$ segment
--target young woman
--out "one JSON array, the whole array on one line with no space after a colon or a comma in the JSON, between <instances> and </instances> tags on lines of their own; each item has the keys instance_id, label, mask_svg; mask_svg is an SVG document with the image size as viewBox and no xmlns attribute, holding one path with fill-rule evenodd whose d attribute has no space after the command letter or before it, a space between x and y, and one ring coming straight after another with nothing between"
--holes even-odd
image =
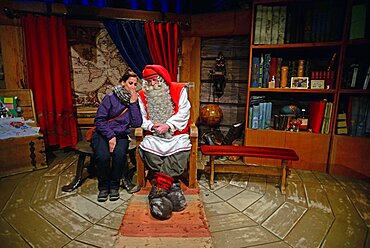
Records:
<instances>
[{"instance_id":1,"label":"young woman","mask_svg":"<svg viewBox=\"0 0 370 248\"><path fill-rule=\"evenodd\" d=\"M138 80L137 75L131 72L126 72L122 77L120 81L121 85L115 86L112 94L109 94L104 97L97 111L94 122L96 129L93 135L91 145L94 151L94 155L97 173L99 194L97 200L101 202L105 201L109 198L111 202L119 199L119 192L120 180L124 171L128 171L127 164L127 153L129 142L128 135L130 132L130 127L140 127L142 123L142 118L138 103L138 95L136 91ZM134 187L129 180L124 180L124 185L129 193L133 193ZM112 160L111 167L109 161Z\"/></svg>"}]
</instances>

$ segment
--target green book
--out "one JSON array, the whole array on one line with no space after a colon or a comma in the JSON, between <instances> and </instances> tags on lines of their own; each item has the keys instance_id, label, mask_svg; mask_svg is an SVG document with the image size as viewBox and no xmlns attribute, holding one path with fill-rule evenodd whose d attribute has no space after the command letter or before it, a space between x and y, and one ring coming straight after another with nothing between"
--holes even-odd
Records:
<instances>
[{"instance_id":1,"label":"green book","mask_svg":"<svg viewBox=\"0 0 370 248\"><path fill-rule=\"evenodd\" d=\"M366 5L364 4L359 4L357 5L353 5L352 9L351 22L350 31L350 35L349 40L363 38L365 37L366 11Z\"/></svg>"}]
</instances>

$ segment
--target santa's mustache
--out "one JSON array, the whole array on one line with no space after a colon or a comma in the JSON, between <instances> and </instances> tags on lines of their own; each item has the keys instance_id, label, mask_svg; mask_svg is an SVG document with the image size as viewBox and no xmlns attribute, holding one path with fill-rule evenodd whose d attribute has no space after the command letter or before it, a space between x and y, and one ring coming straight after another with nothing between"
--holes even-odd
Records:
<instances>
[{"instance_id":1,"label":"santa's mustache","mask_svg":"<svg viewBox=\"0 0 370 248\"><path fill-rule=\"evenodd\" d=\"M143 86L143 90L147 92L150 91L156 90L160 90L162 87L162 83L160 82L157 83L159 84L152 85L148 85L147 83Z\"/></svg>"}]
</instances>

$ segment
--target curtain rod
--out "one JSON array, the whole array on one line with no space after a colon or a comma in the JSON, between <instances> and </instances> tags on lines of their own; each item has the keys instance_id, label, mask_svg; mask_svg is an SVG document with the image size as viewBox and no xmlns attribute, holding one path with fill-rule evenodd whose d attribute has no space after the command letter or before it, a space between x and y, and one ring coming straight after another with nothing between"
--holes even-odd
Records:
<instances>
[{"instance_id":1,"label":"curtain rod","mask_svg":"<svg viewBox=\"0 0 370 248\"><path fill-rule=\"evenodd\" d=\"M47 13L41 11L21 10L12 10L8 7L4 7L3 10L6 16L11 19L18 18L19 18L19 14L32 14L44 16L52 16L50 15L59 16L64 16L68 18L84 20L91 20L95 21L104 20L117 20L138 21L144 21L142 22L151 21L157 23L176 23L180 25L186 26L190 26L189 22L174 21L154 20L144 19L132 18L116 17L112 17L93 15L80 15L64 13L56 13L51 11L51 8L47 8ZM164 14L162 11L162 19L164 19Z\"/></svg>"}]
</instances>

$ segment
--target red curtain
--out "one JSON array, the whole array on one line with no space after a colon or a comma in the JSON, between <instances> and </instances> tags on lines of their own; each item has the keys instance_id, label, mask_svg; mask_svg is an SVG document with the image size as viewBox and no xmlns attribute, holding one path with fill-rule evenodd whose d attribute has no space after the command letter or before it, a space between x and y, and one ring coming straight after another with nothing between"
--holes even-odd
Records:
<instances>
[{"instance_id":1,"label":"red curtain","mask_svg":"<svg viewBox=\"0 0 370 248\"><path fill-rule=\"evenodd\" d=\"M171 77L172 81L177 81L178 54L177 53L178 48L179 32L177 23L163 23L145 22L145 31L151 56L154 63L164 66L169 72Z\"/></svg>"},{"instance_id":2,"label":"red curtain","mask_svg":"<svg viewBox=\"0 0 370 248\"><path fill-rule=\"evenodd\" d=\"M37 118L47 146L56 145L61 148L68 147L74 147L77 142L77 135L76 120L74 116L68 51L67 44L65 18L52 16L51 17L41 16L26 15L21 17L21 22L24 32L26 51L28 82L29 88L33 90Z\"/></svg>"}]
</instances>

